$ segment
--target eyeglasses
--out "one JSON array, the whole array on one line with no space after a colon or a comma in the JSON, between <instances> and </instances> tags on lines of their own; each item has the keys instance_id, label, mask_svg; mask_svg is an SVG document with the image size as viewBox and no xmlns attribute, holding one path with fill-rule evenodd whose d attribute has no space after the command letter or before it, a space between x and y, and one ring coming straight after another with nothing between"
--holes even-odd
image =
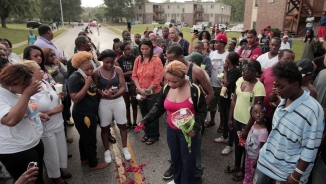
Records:
<instances>
[{"instance_id":1,"label":"eyeglasses","mask_svg":"<svg viewBox=\"0 0 326 184\"><path fill-rule=\"evenodd\" d=\"M257 116L257 115L261 116L264 115L264 112L252 112L251 115L253 116Z\"/></svg>"}]
</instances>

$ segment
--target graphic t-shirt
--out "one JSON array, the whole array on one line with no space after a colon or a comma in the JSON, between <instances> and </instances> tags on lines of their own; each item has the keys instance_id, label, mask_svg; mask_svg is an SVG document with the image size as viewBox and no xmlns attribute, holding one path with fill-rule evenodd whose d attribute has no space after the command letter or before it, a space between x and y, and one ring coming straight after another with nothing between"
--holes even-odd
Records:
<instances>
[{"instance_id":1,"label":"graphic t-shirt","mask_svg":"<svg viewBox=\"0 0 326 184\"><path fill-rule=\"evenodd\" d=\"M0 88L0 122L1 120L0 127L0 154L10 154L24 151L30 149L34 147L39 143L41 136L43 132L43 126L39 116L38 105L34 97L31 97L25 111L25 114L22 120L16 125L12 127L7 126L2 123L2 118L7 115L10 110L16 105L21 95L15 94L1 87Z\"/></svg>"},{"instance_id":2,"label":"graphic t-shirt","mask_svg":"<svg viewBox=\"0 0 326 184\"><path fill-rule=\"evenodd\" d=\"M77 112L86 116L97 116L98 112L98 99L96 91L97 89L96 87L93 83L88 89L86 94L83 99L76 103L74 103L73 110L73 111ZM85 81L83 76L78 72L74 72L70 77L68 80L68 84L69 94L73 93L77 93L82 89L85 84Z\"/></svg>"},{"instance_id":3,"label":"graphic t-shirt","mask_svg":"<svg viewBox=\"0 0 326 184\"><path fill-rule=\"evenodd\" d=\"M267 128L259 128L254 126L256 125L253 125L250 130L248 134L248 136L246 140L246 144L245 146L247 155L251 158L256 160L259 154L260 146L261 143L265 143L267 139L268 135L268 133Z\"/></svg>"},{"instance_id":4,"label":"graphic t-shirt","mask_svg":"<svg viewBox=\"0 0 326 184\"><path fill-rule=\"evenodd\" d=\"M131 57L127 58L123 55L117 60L117 61L122 69L123 71L123 73L125 73L133 70L134 66L134 62L136 58L135 56L131 55ZM129 83L131 80L131 75L129 76L125 76L125 81Z\"/></svg>"},{"instance_id":5,"label":"graphic t-shirt","mask_svg":"<svg viewBox=\"0 0 326 184\"><path fill-rule=\"evenodd\" d=\"M210 82L213 87L221 87L219 83L218 84L218 79L217 75L220 73L223 73L224 69L223 65L224 65L227 54L228 56L228 51L226 51L222 54L219 54L218 51L212 51L209 56L211 60L212 64L211 77Z\"/></svg>"}]
</instances>

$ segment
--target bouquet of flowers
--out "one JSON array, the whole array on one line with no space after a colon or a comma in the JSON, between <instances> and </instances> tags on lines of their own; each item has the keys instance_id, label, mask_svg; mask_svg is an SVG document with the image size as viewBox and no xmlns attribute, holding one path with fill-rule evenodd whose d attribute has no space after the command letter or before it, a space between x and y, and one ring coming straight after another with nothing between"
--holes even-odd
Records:
<instances>
[{"instance_id":1,"label":"bouquet of flowers","mask_svg":"<svg viewBox=\"0 0 326 184\"><path fill-rule=\"evenodd\" d=\"M177 111L172 114L172 123L183 132L184 135L187 143L188 143L188 148L190 154L191 152L191 137L190 137L186 134L188 133L192 130L195 123L195 121L193 113L187 108L183 108Z\"/></svg>"}]
</instances>

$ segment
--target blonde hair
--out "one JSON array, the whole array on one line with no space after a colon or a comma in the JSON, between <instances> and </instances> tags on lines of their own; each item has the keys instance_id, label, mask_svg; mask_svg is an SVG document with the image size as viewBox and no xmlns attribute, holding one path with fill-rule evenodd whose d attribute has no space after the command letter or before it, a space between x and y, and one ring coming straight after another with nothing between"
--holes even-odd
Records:
<instances>
[{"instance_id":1,"label":"blonde hair","mask_svg":"<svg viewBox=\"0 0 326 184\"><path fill-rule=\"evenodd\" d=\"M187 71L188 70L186 65L183 63L179 61L175 60L171 62L165 67L165 72L171 74L175 76L184 77L186 75Z\"/></svg>"},{"instance_id":2,"label":"blonde hair","mask_svg":"<svg viewBox=\"0 0 326 184\"><path fill-rule=\"evenodd\" d=\"M31 72L32 71L34 74L34 71L39 70L40 66L38 65L36 61L30 60L23 60L25 61L20 61L12 63L15 65L15 64L19 64L27 66Z\"/></svg>"},{"instance_id":3,"label":"blonde hair","mask_svg":"<svg viewBox=\"0 0 326 184\"><path fill-rule=\"evenodd\" d=\"M81 51L73 55L72 60L72 66L75 68L81 68L79 67L89 62L91 62L92 58L92 54L88 52L84 51Z\"/></svg>"}]
</instances>

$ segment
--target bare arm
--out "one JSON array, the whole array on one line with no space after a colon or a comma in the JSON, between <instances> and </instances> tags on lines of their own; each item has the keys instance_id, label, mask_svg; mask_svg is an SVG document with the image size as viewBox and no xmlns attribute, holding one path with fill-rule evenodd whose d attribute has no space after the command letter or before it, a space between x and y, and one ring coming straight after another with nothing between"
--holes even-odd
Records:
<instances>
[{"instance_id":1,"label":"bare arm","mask_svg":"<svg viewBox=\"0 0 326 184\"><path fill-rule=\"evenodd\" d=\"M195 75L199 84L200 84L202 88L205 92L207 96L206 97L206 103L209 104L213 98L214 93L213 90L213 89L210 83L206 77L204 71L198 67L195 67L194 65L193 71Z\"/></svg>"}]
</instances>

